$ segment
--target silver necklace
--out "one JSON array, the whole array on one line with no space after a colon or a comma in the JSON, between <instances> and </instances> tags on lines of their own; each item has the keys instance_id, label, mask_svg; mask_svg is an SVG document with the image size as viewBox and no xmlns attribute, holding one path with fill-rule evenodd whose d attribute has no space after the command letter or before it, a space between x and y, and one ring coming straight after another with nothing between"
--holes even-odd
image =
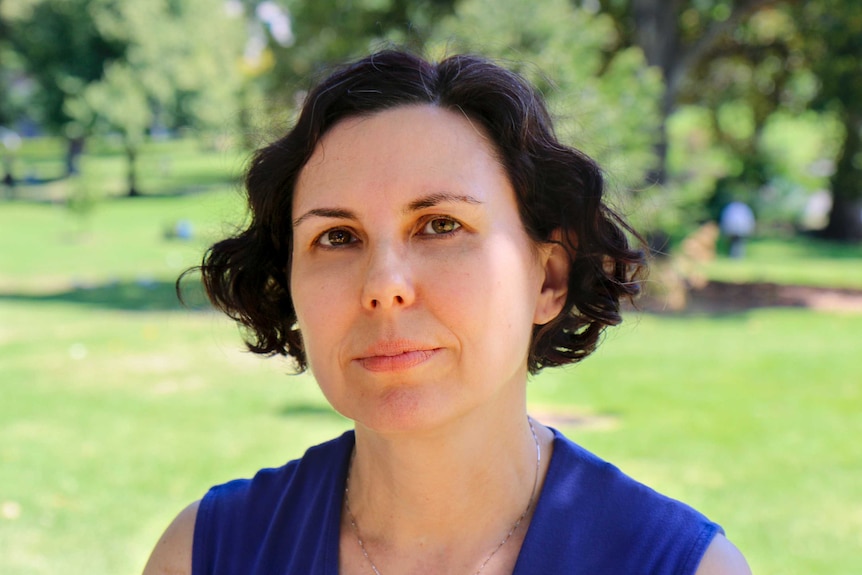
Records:
<instances>
[{"instance_id":1,"label":"silver necklace","mask_svg":"<svg viewBox=\"0 0 862 575\"><path fill-rule=\"evenodd\" d=\"M515 522L505 536L479 567L474 575L479 575L490 561L507 542L523 521L534 504L538 483L539 469L541 461L541 448L534 428L532 419L528 415L528 422L535 444L537 457L533 488L527 507ZM350 473L355 455L355 448L348 468L345 484L345 505L349 520L362 553L375 575L382 575L371 559L364 544L355 518L351 510L349 498Z\"/></svg>"}]
</instances>

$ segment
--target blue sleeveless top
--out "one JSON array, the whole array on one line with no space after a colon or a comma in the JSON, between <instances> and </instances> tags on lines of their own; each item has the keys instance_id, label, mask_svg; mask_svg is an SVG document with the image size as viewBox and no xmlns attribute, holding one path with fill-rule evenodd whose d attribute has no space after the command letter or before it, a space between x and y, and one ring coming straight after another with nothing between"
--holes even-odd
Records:
<instances>
[{"instance_id":1,"label":"blue sleeveless top","mask_svg":"<svg viewBox=\"0 0 862 575\"><path fill-rule=\"evenodd\" d=\"M513 575L587 575L608 574L693 575L712 538L722 529L689 506L658 493L626 476L620 470L581 448L555 430L554 448L546 479L520 552ZM309 449L302 458L277 469L262 469L251 480L237 480L212 488L200 502L193 539L192 575L338 575L339 533L345 479L355 439L352 430L338 438Z\"/></svg>"}]
</instances>

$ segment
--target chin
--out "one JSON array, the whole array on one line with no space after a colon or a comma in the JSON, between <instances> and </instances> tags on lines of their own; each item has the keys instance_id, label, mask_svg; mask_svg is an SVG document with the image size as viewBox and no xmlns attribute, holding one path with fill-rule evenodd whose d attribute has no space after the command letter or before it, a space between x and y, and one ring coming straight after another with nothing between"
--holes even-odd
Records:
<instances>
[{"instance_id":1,"label":"chin","mask_svg":"<svg viewBox=\"0 0 862 575\"><path fill-rule=\"evenodd\" d=\"M413 390L401 388L391 391L375 406L367 406L359 412L354 412L352 416L348 415L358 425L382 435L406 434L410 433L419 434L432 432L456 417L453 409L444 409L439 405Z\"/></svg>"}]
</instances>

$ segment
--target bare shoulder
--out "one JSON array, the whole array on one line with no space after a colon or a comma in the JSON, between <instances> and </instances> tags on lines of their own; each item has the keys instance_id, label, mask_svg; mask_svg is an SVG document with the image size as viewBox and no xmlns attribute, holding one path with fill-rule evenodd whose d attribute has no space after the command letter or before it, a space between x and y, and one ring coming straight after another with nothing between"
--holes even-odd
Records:
<instances>
[{"instance_id":1,"label":"bare shoulder","mask_svg":"<svg viewBox=\"0 0 862 575\"><path fill-rule=\"evenodd\" d=\"M144 569L143 575L190 575L192 568L192 546L197 512L200 501L196 501L184 509L173 521L168 527L157 543Z\"/></svg>"},{"instance_id":2,"label":"bare shoulder","mask_svg":"<svg viewBox=\"0 0 862 575\"><path fill-rule=\"evenodd\" d=\"M703 557L695 575L751 575L751 571L741 552L722 534L718 534L712 541Z\"/></svg>"}]
</instances>

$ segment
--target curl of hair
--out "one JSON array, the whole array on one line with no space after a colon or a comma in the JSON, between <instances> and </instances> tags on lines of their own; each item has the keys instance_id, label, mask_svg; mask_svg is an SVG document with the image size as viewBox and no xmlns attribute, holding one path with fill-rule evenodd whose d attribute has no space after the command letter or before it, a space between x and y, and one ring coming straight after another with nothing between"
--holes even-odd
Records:
<instances>
[{"instance_id":1,"label":"curl of hair","mask_svg":"<svg viewBox=\"0 0 862 575\"><path fill-rule=\"evenodd\" d=\"M473 54L452 56L435 64L410 53L390 50L379 52L337 70L309 92L295 125L285 136L255 152L244 178L251 215L249 226L235 236L216 243L207 251L199 268L211 303L245 327L246 344L252 353L291 355L300 371L308 366L289 288L292 241L292 199L297 178L323 136L342 119L370 115L399 106L427 104L462 113L486 129L515 189L522 221L528 234L537 244L560 240L571 260L567 297L563 311L552 322L534 327L528 359L529 372L580 361L594 350L605 327L621 323L620 300L639 294L638 276L644 269L644 252L631 246L627 236L640 237L602 201L604 182L599 166L584 153L560 143L553 132L552 123L541 96L521 76Z\"/></svg>"}]
</instances>

